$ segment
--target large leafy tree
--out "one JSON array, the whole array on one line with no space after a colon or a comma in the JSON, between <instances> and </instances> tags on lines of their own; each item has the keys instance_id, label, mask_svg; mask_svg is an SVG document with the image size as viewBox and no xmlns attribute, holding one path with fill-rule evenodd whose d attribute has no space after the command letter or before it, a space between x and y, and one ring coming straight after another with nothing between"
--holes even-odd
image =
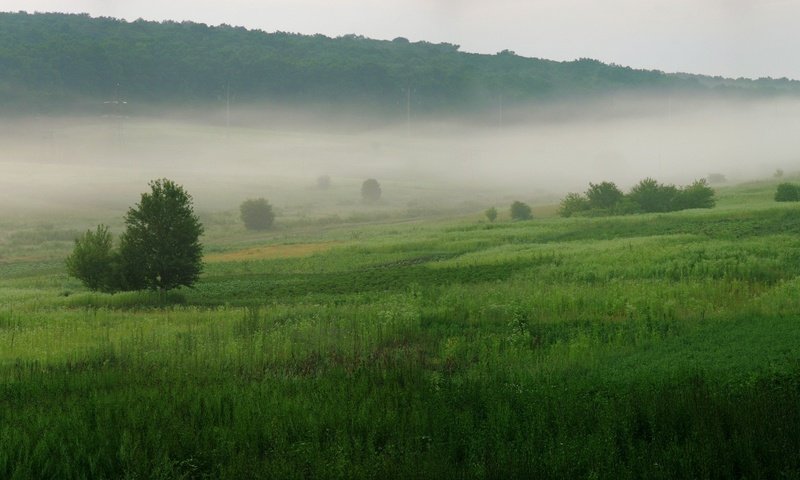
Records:
<instances>
[{"instance_id":1,"label":"large leafy tree","mask_svg":"<svg viewBox=\"0 0 800 480\"><path fill-rule=\"evenodd\" d=\"M204 230L193 210L192 197L180 186L168 179L160 179L150 182L151 192L142 194L140 202L128 211L125 219L126 230L120 238L120 252L127 289L148 289L164 291L183 286L192 286L197 280L202 270L202 246L199 239Z\"/></svg>"}]
</instances>

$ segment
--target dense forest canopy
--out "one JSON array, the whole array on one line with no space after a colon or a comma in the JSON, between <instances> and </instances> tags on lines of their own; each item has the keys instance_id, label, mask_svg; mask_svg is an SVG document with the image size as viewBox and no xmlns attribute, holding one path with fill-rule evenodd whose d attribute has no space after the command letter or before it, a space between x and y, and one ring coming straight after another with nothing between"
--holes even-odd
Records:
<instances>
[{"instance_id":1,"label":"dense forest canopy","mask_svg":"<svg viewBox=\"0 0 800 480\"><path fill-rule=\"evenodd\" d=\"M279 32L271 33L224 25L214 27L192 22L128 21L84 15L21 12L0 14L0 105L7 112L41 113L69 108L102 109L103 102L126 101L134 105L172 104L176 105L221 103L232 96L237 102L276 101L289 103L346 104L367 107L380 111L403 111L410 103L416 112L449 112L522 102L621 92L676 92L766 95L783 92L800 93L800 82L784 79L735 80L713 77L632 69L588 59L563 62L521 57L507 50L493 55L462 53L457 45L411 42L401 37L388 42L350 35L335 38Z\"/></svg>"}]
</instances>

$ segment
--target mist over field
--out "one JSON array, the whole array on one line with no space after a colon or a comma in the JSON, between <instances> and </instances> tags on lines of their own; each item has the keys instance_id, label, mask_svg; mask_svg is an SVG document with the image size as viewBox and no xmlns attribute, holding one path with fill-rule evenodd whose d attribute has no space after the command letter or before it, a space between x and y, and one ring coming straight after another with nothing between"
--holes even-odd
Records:
<instances>
[{"instance_id":1,"label":"mist over field","mask_svg":"<svg viewBox=\"0 0 800 480\"><path fill-rule=\"evenodd\" d=\"M609 98L591 103L571 102L516 109L508 105L470 119L425 117L369 119L366 115L317 116L314 110L233 107L227 128L225 111L174 112L168 117L116 116L37 117L0 121L0 171L0 214L94 208L119 211L133 204L150 179L166 177L185 185L202 211L234 209L245 197L265 196L280 208L300 208L309 213L331 213L361 208L359 190L362 180L374 176L384 188L383 206L410 207L453 205L471 201L476 207L513 197L553 204L568 191L584 191L588 182L613 181L625 190L645 176L680 185L718 172L733 182L771 175L778 167L789 172L800 169L800 101L792 99L721 101L666 97L657 99ZM329 174L333 186L328 192L314 189L317 177Z\"/></svg>"},{"instance_id":2,"label":"mist over field","mask_svg":"<svg viewBox=\"0 0 800 480\"><path fill-rule=\"evenodd\" d=\"M232 2L82 2L90 13L48 13L4 12L0 2L0 479L171 478L461 478L800 478L800 393L800 80L762 76L797 70L788 2L753 2L752 8L660 1L600 8L584 1L457 5L452 2L396 2L398 6L307 4L295 23L281 19L279 3ZM417 39L412 19L429 19L439 43ZM357 11L346 32L316 22L348 16ZM683 74L675 67L694 54L696 67ZM393 28L375 31L377 9ZM579 53L549 56L547 44ZM740 79L710 75L743 71Z\"/></svg>"}]
</instances>

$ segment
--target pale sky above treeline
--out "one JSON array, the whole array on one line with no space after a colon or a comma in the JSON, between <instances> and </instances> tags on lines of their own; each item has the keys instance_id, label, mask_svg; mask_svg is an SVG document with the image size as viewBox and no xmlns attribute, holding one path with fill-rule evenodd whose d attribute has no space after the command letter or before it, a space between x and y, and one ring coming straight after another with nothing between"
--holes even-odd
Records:
<instances>
[{"instance_id":1,"label":"pale sky above treeline","mask_svg":"<svg viewBox=\"0 0 800 480\"><path fill-rule=\"evenodd\" d=\"M587 57L631 67L738 77L786 77L800 79L800 29L800 0L492 0L225 0L0 0L0 11L38 11L82 13L128 19L194 21L214 25L223 23L268 31L279 31L336 36L352 33L378 39L390 39L401 36L413 41L447 42L460 45L462 51L492 53L508 49L525 56L564 60Z\"/></svg>"}]
</instances>

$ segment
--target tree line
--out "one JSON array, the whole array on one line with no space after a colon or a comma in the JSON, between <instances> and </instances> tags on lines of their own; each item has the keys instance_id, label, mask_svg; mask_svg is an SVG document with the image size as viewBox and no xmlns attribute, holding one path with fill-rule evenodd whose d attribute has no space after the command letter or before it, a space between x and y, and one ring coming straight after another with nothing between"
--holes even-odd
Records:
<instances>
[{"instance_id":1,"label":"tree line","mask_svg":"<svg viewBox=\"0 0 800 480\"><path fill-rule=\"evenodd\" d=\"M605 181L597 184L591 183L585 193L569 193L560 203L559 214L564 217L568 217L580 215L589 216L618 215L641 213L666 212L697 208L712 208L715 204L715 192L708 184L707 180L701 179L683 187L660 183L652 178L645 178L633 187L626 195L612 182Z\"/></svg>"},{"instance_id":2,"label":"tree line","mask_svg":"<svg viewBox=\"0 0 800 480\"><path fill-rule=\"evenodd\" d=\"M102 108L103 102L123 98L129 102L128 108L143 105L225 102L230 93L236 101L249 103L256 100L326 104L354 104L378 109L404 111L408 100L415 112L432 112L495 106L499 104L622 91L706 91L742 90L766 92L783 91L800 92L800 83L783 79L733 80L692 75L670 75L654 70L638 70L587 59L563 62L519 56L507 50L491 55L465 53L450 43L411 42L401 36L392 40L375 40L352 34L334 38L321 35L304 35L282 32L269 33L226 25L210 26L201 23L132 21L86 15L0 12L0 105L15 106L16 110L41 112L66 107Z\"/></svg>"}]
</instances>

